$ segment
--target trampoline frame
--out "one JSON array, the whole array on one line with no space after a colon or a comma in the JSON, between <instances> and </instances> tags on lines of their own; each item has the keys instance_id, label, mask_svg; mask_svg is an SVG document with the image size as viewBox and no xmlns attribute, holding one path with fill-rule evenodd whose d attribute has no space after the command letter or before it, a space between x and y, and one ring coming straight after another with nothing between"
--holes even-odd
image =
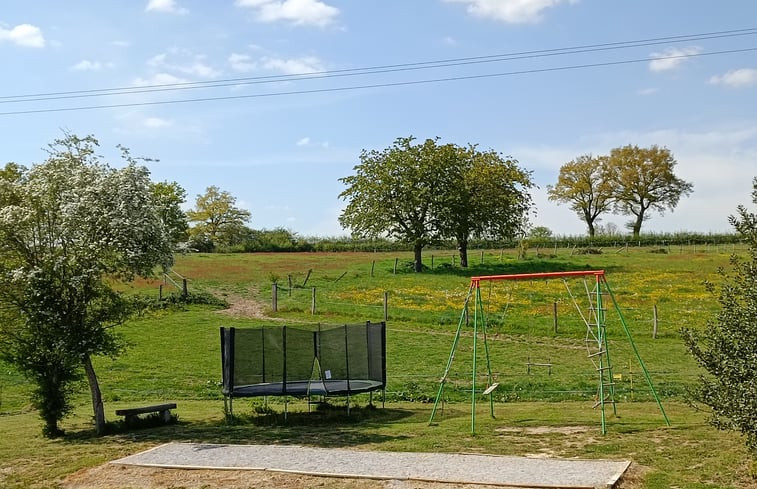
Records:
<instances>
[{"instance_id":1,"label":"trampoline frame","mask_svg":"<svg viewBox=\"0 0 757 489\"><path fill-rule=\"evenodd\" d=\"M386 388L386 322L374 323L367 321L366 323L323 327L319 324L317 330L313 331L285 326L281 326L281 335L282 347L277 360L281 361L282 370L280 377L271 382L265 382L266 367L265 330L271 327L255 328L245 328L245 330L261 330L261 358L264 364L261 373L263 382L245 385L235 385L235 360L238 353L235 340L237 328L220 327L222 371L223 378L222 391L224 398L224 410L227 415L227 421L233 419L233 399L239 397L253 397L284 396L285 420L288 412L288 397L307 398L309 407L312 403L311 396L346 396L348 416L350 409L350 395L370 392L370 403L373 404L373 391L383 390L382 407L384 403ZM310 379L287 380L288 349L287 344L287 329L313 333L312 365ZM380 378L351 378L349 364L350 353L348 328L365 327L365 346L368 376L372 376L371 365L375 365L373 356L376 352L376 346L380 347ZM340 328L344 328L344 342L340 344L336 353L343 354L346 378L331 378L330 370L324 370L322 363L321 337L322 333L331 333ZM371 341L371 328L378 328L379 336ZM375 339L380 340L380 345L374 345ZM313 378L317 371L318 379Z\"/></svg>"}]
</instances>

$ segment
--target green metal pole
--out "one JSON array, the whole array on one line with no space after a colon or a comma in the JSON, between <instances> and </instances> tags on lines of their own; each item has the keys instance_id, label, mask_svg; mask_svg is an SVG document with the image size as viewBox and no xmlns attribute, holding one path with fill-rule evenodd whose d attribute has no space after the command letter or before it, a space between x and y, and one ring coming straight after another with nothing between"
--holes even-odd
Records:
<instances>
[{"instance_id":1,"label":"green metal pole","mask_svg":"<svg viewBox=\"0 0 757 489\"><path fill-rule=\"evenodd\" d=\"M440 380L440 384L433 408L429 421L429 425L432 423L436 413L438 404L442 396L447 377L451 368L458 342L461 335L461 330L465 320L466 312L473 289L472 284L467 294L454 339L446 367L443 375Z\"/></svg>"},{"instance_id":2,"label":"green metal pole","mask_svg":"<svg viewBox=\"0 0 757 489\"><path fill-rule=\"evenodd\" d=\"M597 331L598 345L599 349L605 348L605 344L603 322L601 292L599 285L600 278L598 276L596 280L596 308L595 315ZM606 419L604 401L604 369L606 368L604 365L604 356L599 354L599 367L598 371L599 375L599 400L601 411L601 434L606 434Z\"/></svg>"},{"instance_id":3,"label":"green metal pole","mask_svg":"<svg viewBox=\"0 0 757 489\"><path fill-rule=\"evenodd\" d=\"M488 342L487 328L488 328L487 314L485 314L482 301L479 305L481 312L481 316L483 331L483 335L485 350L488 379L487 389L491 387L493 382L493 377L491 369L490 354ZM494 417L493 391L488 394L489 396L490 414L493 419Z\"/></svg>"},{"instance_id":4,"label":"green metal pole","mask_svg":"<svg viewBox=\"0 0 757 489\"><path fill-rule=\"evenodd\" d=\"M473 353L473 370L471 402L472 403L471 422L471 433L474 434L475 432L476 396L477 359L477 342L478 320L478 305L481 301L480 292L480 287L476 283L476 305L474 309Z\"/></svg>"},{"instance_id":5,"label":"green metal pole","mask_svg":"<svg viewBox=\"0 0 757 489\"><path fill-rule=\"evenodd\" d=\"M666 414L652 381L648 371L642 359L634 342L630 331L624 318L620 308L610 287L605 277L604 282L616 310L618 314L623 328L630 343L652 393L661 412L665 420L667 426L670 426L671 424Z\"/></svg>"},{"instance_id":6,"label":"green metal pole","mask_svg":"<svg viewBox=\"0 0 757 489\"><path fill-rule=\"evenodd\" d=\"M601 291L602 280L600 276L597 276L596 284L598 292L598 304L601 315L601 322L603 333L603 342L600 348L604 348L607 360L607 368L609 375L609 382L610 396L613 402L612 404L614 416L617 416L617 407L615 402L615 394L612 364L607 337L606 322L606 316L604 306L604 302L602 298Z\"/></svg>"}]
</instances>

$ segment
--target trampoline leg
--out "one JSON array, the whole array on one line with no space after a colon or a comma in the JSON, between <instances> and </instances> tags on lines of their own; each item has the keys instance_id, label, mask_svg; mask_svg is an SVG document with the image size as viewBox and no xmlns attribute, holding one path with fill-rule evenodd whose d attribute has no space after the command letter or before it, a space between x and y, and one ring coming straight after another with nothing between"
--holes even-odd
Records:
<instances>
[{"instance_id":1,"label":"trampoline leg","mask_svg":"<svg viewBox=\"0 0 757 489\"><path fill-rule=\"evenodd\" d=\"M285 405L284 416L284 420L286 421L288 417L288 396L285 396Z\"/></svg>"},{"instance_id":2,"label":"trampoline leg","mask_svg":"<svg viewBox=\"0 0 757 489\"><path fill-rule=\"evenodd\" d=\"M347 396L347 414L349 417L350 413L350 396L348 391Z\"/></svg>"},{"instance_id":3,"label":"trampoline leg","mask_svg":"<svg viewBox=\"0 0 757 489\"><path fill-rule=\"evenodd\" d=\"M369 394L369 404L372 408L373 406L373 392L372 390Z\"/></svg>"}]
</instances>

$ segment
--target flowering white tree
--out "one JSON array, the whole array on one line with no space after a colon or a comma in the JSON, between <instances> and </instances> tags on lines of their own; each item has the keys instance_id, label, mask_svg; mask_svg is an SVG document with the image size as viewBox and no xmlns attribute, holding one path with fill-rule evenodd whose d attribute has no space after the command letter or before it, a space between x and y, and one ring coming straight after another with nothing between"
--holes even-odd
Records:
<instances>
[{"instance_id":1,"label":"flowering white tree","mask_svg":"<svg viewBox=\"0 0 757 489\"><path fill-rule=\"evenodd\" d=\"M105 429L104 409L98 381L91 359L96 355L116 355L123 346L112 329L129 315L129 303L111 287L114 280L128 281L137 276L149 276L157 265L169 266L172 259L170 231L161 217L162 209L155 199L148 170L121 148L125 166L117 169L110 167L95 152L99 142L92 136L81 138L70 133L50 144L47 160L28 169L10 164L0 174L0 319L0 353L35 383L35 402L45 423L44 433L51 437L61 434L58 424L70 409L70 395L83 369L91 391L95 423L99 434Z\"/></svg>"}]
</instances>

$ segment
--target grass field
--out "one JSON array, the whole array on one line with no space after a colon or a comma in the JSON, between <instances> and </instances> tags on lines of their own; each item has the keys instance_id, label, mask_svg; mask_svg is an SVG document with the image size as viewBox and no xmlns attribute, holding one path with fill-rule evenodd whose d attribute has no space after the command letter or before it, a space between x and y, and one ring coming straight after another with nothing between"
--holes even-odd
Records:
<instances>
[{"instance_id":1,"label":"grass field","mask_svg":"<svg viewBox=\"0 0 757 489\"><path fill-rule=\"evenodd\" d=\"M89 428L86 386L82 386L76 413L63 424L69 435L61 440L47 441L40 436L40 422L29 406L27 382L8 366L0 366L0 487L54 487L64 475L169 440L305 444L413 451L433 450L562 456L628 458L647 468L630 487L750 487L756 483L739 435L718 432L705 424L705 416L685 404L686 387L695 382L698 371L677 335L680 326L701 327L718 305L702 286L705 280L717 281L717 272L735 249L730 246L721 248L655 248L603 249L601 254L580 254L568 249L531 250L525 260L510 251L491 250L471 252L469 271L453 267L451 251L429 251L424 255L425 274L410 273L408 253L273 254L191 255L178 257L174 269L188 279L189 291L207 291L227 299L240 314L230 315L208 306L190 306L135 318L119 328L130 348L119 358L96 361L109 416L119 407L170 399L178 403L180 424L95 438ZM388 293L387 410L362 410L347 420L341 409L333 416L296 416L286 424L254 416L250 402L234 404L243 424L228 427L223 421L218 327L266 324L337 323L382 320L384 292ZM665 427L618 320L608 317L608 337L617 380L618 418L608 418L608 435L599 436L599 414L591 408L596 391L596 375L585 350L585 326L561 281L487 284L481 291L488 319L491 367L499 387L495 393L497 419L491 420L480 402L476 436L470 436L471 330L465 329L453 364L444 412L434 427L427 426L433 399L448 356L471 275L577 270L604 269L672 423ZM133 283L126 292L158 294L159 280ZM278 282L278 312L272 311L272 282ZM576 296L587 296L579 280L568 284ZM552 363L552 370L537 366L527 375L528 360L535 363ZM316 291L316 315L311 314L312 286ZM657 310L657 338L652 338L655 305ZM554 333L554 303L558 309L558 334Z\"/></svg>"}]
</instances>

